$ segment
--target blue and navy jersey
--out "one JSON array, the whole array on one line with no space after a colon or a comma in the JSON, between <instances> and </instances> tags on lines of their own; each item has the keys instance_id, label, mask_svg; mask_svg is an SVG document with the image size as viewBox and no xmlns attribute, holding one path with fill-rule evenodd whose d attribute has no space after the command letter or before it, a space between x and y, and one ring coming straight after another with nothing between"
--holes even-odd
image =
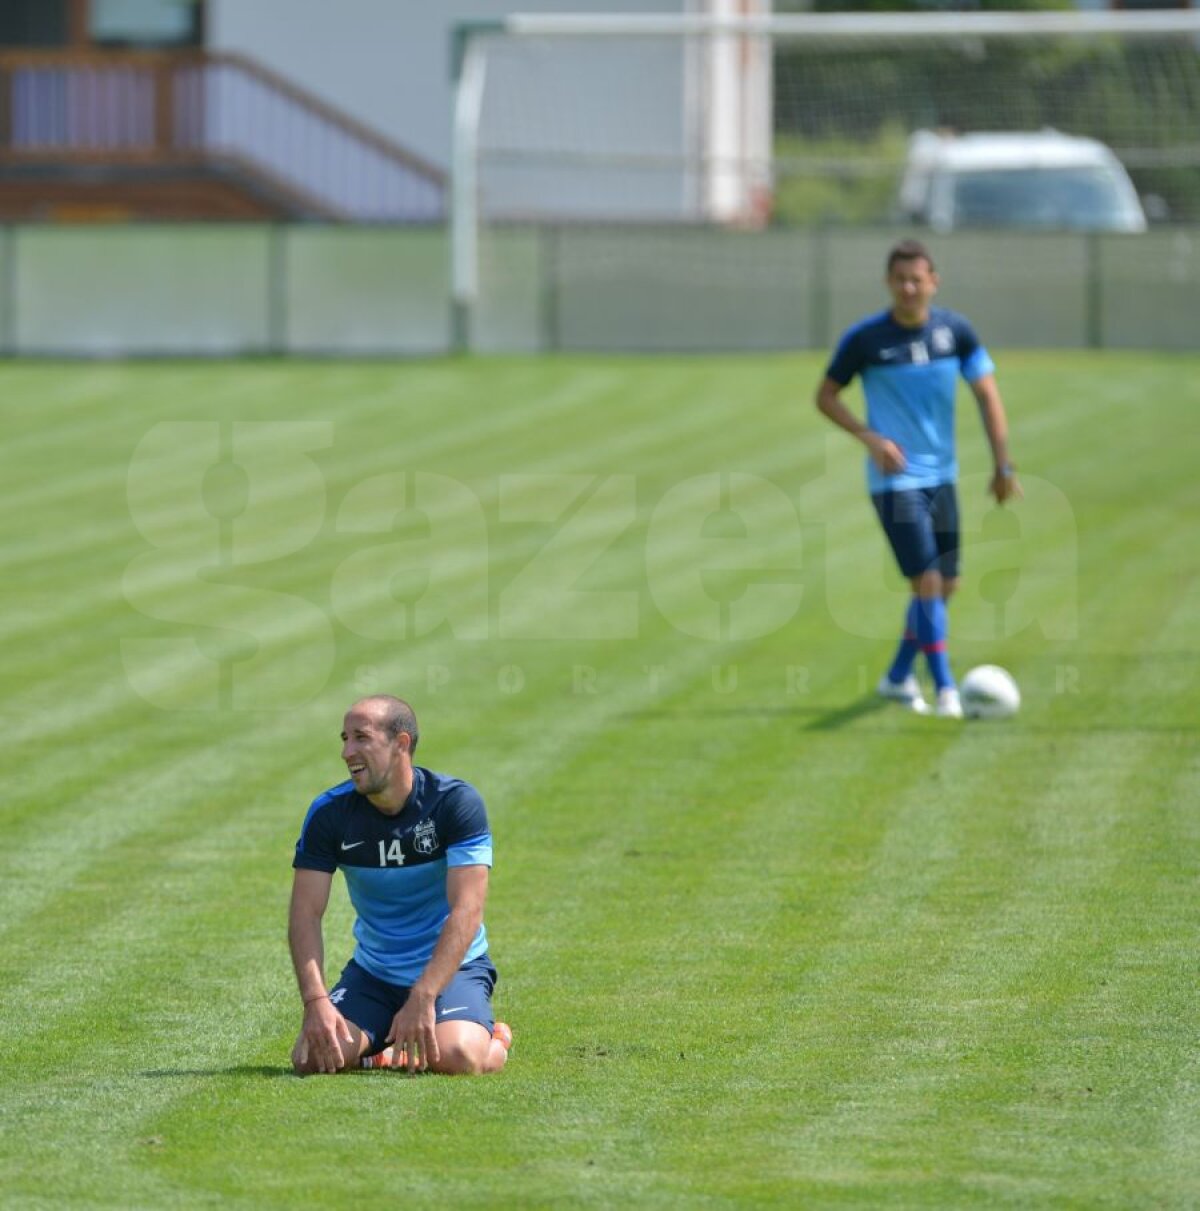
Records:
<instances>
[{"instance_id":1,"label":"blue and navy jersey","mask_svg":"<svg viewBox=\"0 0 1200 1211\"><path fill-rule=\"evenodd\" d=\"M868 490L873 494L887 490L933 487L955 481L957 475L954 405L959 374L970 384L994 371L994 364L969 323L961 316L944 308L931 308L927 323L918 329L901 326L888 310L866 318L845 332L827 369L826 376L843 386L860 374L866 399L868 427L899 445L908 463L904 472L888 477L867 459Z\"/></svg>"},{"instance_id":2,"label":"blue and navy jersey","mask_svg":"<svg viewBox=\"0 0 1200 1211\"><path fill-rule=\"evenodd\" d=\"M469 783L416 766L410 799L396 816L385 815L347 781L319 795L309 807L296 847L293 867L331 872L341 869L357 916L354 927L356 941L355 960L370 973L389 983L411 987L427 965L449 912L446 884L448 866L492 865L492 840L483 799ZM487 950L486 932L482 924L463 961L479 957Z\"/></svg>"}]
</instances>

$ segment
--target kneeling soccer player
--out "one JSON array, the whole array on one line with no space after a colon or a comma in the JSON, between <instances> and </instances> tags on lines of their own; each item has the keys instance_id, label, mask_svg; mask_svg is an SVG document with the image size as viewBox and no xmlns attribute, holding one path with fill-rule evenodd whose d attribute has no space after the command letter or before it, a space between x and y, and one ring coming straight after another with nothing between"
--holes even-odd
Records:
<instances>
[{"instance_id":1,"label":"kneeling soccer player","mask_svg":"<svg viewBox=\"0 0 1200 1211\"><path fill-rule=\"evenodd\" d=\"M489 958L483 918L493 842L482 797L468 783L413 765L419 729L411 706L397 698L382 694L358 701L344 716L341 754L351 778L317 797L310 806L296 846L288 939L303 1004L303 1023L291 1056L297 1074L331 1073L359 1067L391 1067L454 1074L494 1073L504 1066L513 1035L507 1026L494 1020L490 999L498 975ZM322 923L335 870L342 869L356 914L354 955L331 990L325 983Z\"/></svg>"}]
</instances>

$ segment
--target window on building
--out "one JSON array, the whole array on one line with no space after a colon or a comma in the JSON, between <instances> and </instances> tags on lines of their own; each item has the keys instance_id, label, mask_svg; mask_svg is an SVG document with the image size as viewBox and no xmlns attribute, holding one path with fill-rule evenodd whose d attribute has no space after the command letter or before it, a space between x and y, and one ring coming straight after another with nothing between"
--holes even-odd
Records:
<instances>
[{"instance_id":1,"label":"window on building","mask_svg":"<svg viewBox=\"0 0 1200 1211\"><path fill-rule=\"evenodd\" d=\"M113 46L150 47L177 47L199 45L202 40L202 5L199 0L90 0L88 18L89 39L95 44Z\"/></svg>"}]
</instances>

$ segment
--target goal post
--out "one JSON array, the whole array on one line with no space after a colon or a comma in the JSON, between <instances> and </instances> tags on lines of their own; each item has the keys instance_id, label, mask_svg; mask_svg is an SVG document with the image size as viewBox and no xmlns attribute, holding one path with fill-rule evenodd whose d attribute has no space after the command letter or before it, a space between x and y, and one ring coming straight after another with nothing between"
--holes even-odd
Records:
<instances>
[{"instance_id":1,"label":"goal post","mask_svg":"<svg viewBox=\"0 0 1200 1211\"><path fill-rule=\"evenodd\" d=\"M454 338L459 349L488 347L488 323L513 324L520 310L534 326L565 289L584 323L584 279L614 298L621 251L636 259L635 243L680 277L679 292L719 310L722 291L732 300L743 263L772 288L774 254L753 237L899 222L899 185L914 133L951 128L959 132L1056 130L1097 140L1114 151L1143 193L1175 223L1200 223L1200 10L869 14L523 14L457 29L450 232ZM655 269L641 257L637 268L652 277ZM546 344L542 329L525 343Z\"/></svg>"}]
</instances>

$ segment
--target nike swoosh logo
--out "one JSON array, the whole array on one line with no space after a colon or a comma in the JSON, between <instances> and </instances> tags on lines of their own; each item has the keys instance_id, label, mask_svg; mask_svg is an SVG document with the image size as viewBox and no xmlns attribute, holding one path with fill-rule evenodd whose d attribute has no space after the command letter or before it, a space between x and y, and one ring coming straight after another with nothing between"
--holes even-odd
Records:
<instances>
[{"instance_id":1,"label":"nike swoosh logo","mask_svg":"<svg viewBox=\"0 0 1200 1211\"><path fill-rule=\"evenodd\" d=\"M459 1012L470 1007L465 1005L456 1007L444 1008L439 1012L439 1016L445 1016L451 1013Z\"/></svg>"},{"instance_id":2,"label":"nike swoosh logo","mask_svg":"<svg viewBox=\"0 0 1200 1211\"><path fill-rule=\"evenodd\" d=\"M362 841L350 843L341 842L341 850L345 851L353 849L365 843Z\"/></svg>"}]
</instances>

